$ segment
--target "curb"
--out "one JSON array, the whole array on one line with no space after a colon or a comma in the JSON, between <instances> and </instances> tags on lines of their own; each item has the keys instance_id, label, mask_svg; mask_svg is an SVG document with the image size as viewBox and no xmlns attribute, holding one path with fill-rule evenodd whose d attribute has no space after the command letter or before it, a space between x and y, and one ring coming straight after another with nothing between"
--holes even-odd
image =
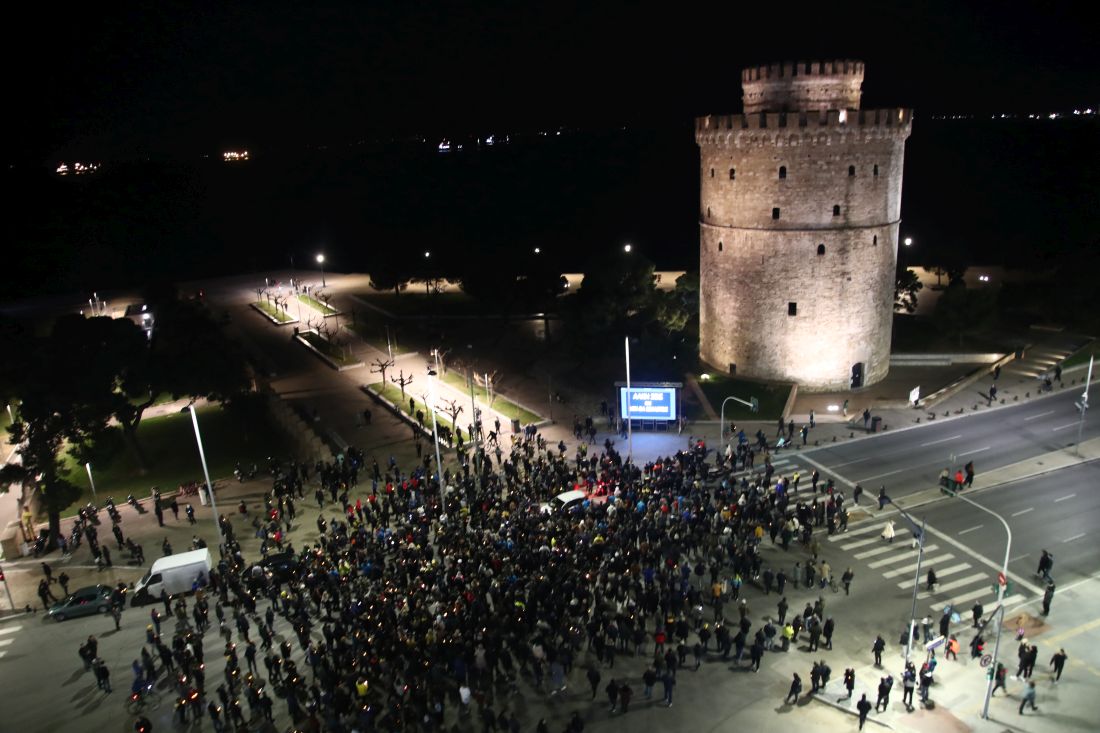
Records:
<instances>
[{"instance_id":1,"label":"curb","mask_svg":"<svg viewBox=\"0 0 1100 733\"><path fill-rule=\"evenodd\" d=\"M250 302L248 306L272 323L277 326L285 326L297 323L299 323L299 318L292 318L286 321L280 321L262 309L255 303Z\"/></svg>"},{"instance_id":2,"label":"curb","mask_svg":"<svg viewBox=\"0 0 1100 733\"><path fill-rule=\"evenodd\" d=\"M811 693L810 698L858 718L859 712L853 708L832 700L826 697ZM868 715L867 722L873 722L891 730L896 730L895 726L888 722Z\"/></svg>"},{"instance_id":3,"label":"curb","mask_svg":"<svg viewBox=\"0 0 1100 733\"><path fill-rule=\"evenodd\" d=\"M329 366L339 372L347 371L367 366L364 362L360 361L343 365L338 364L332 359L311 344L303 335L306 333L318 333L313 330L308 330L294 335L294 340L301 344Z\"/></svg>"}]
</instances>

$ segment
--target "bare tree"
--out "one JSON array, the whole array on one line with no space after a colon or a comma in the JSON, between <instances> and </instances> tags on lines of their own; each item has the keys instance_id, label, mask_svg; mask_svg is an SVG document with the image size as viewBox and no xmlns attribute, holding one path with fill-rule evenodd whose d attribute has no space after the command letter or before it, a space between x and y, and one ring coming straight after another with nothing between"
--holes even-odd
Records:
<instances>
[{"instance_id":1,"label":"bare tree","mask_svg":"<svg viewBox=\"0 0 1100 733\"><path fill-rule=\"evenodd\" d=\"M504 378L501 370L498 368L474 374L475 382L485 390L489 406L492 407L497 395L496 390L500 383Z\"/></svg>"},{"instance_id":2,"label":"bare tree","mask_svg":"<svg viewBox=\"0 0 1100 733\"><path fill-rule=\"evenodd\" d=\"M413 382L414 378L412 374L405 376L403 370L401 370L398 377L391 377L391 382L399 385L401 390L402 402L403 403L405 399L405 387Z\"/></svg>"},{"instance_id":3,"label":"bare tree","mask_svg":"<svg viewBox=\"0 0 1100 733\"><path fill-rule=\"evenodd\" d=\"M463 412L464 408L458 404L458 400L453 400L441 399L441 405L437 408L452 418L452 430L457 428L456 422L457 420L457 416Z\"/></svg>"},{"instance_id":4,"label":"bare tree","mask_svg":"<svg viewBox=\"0 0 1100 733\"><path fill-rule=\"evenodd\" d=\"M380 373L383 386L384 387L387 382L386 375L386 371L390 368L395 365L395 360L383 358L379 358L371 362L370 373Z\"/></svg>"}]
</instances>

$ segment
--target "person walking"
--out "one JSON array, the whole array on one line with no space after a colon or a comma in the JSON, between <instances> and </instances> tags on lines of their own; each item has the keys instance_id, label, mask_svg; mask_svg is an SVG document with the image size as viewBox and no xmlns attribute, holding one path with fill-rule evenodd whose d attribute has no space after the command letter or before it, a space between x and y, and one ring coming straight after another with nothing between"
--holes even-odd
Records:
<instances>
[{"instance_id":1,"label":"person walking","mask_svg":"<svg viewBox=\"0 0 1100 733\"><path fill-rule=\"evenodd\" d=\"M845 591L846 596L850 595L850 587L851 583L854 578L854 573L849 566L841 576L841 580Z\"/></svg>"},{"instance_id":2,"label":"person walking","mask_svg":"<svg viewBox=\"0 0 1100 733\"><path fill-rule=\"evenodd\" d=\"M1021 699L1020 705L1018 711L1019 715L1023 715L1025 707L1029 705L1033 711L1039 711L1035 703L1036 696L1035 681L1029 681Z\"/></svg>"},{"instance_id":3,"label":"person walking","mask_svg":"<svg viewBox=\"0 0 1100 733\"><path fill-rule=\"evenodd\" d=\"M1053 579L1049 572L1053 569L1054 556L1043 548L1036 573L1048 583L1054 583Z\"/></svg>"},{"instance_id":4,"label":"person walking","mask_svg":"<svg viewBox=\"0 0 1100 733\"><path fill-rule=\"evenodd\" d=\"M1062 674L1064 666L1068 658L1063 647L1051 658L1050 665L1054 667L1054 684L1058 684Z\"/></svg>"},{"instance_id":5,"label":"person walking","mask_svg":"<svg viewBox=\"0 0 1100 733\"><path fill-rule=\"evenodd\" d=\"M802 683L798 674L794 672L788 695L785 699L785 704L797 704L798 698L802 688Z\"/></svg>"},{"instance_id":6,"label":"person walking","mask_svg":"<svg viewBox=\"0 0 1100 733\"><path fill-rule=\"evenodd\" d=\"M930 593L934 592L934 588L938 580L934 568L930 568L927 574L926 590Z\"/></svg>"},{"instance_id":7,"label":"person walking","mask_svg":"<svg viewBox=\"0 0 1100 733\"><path fill-rule=\"evenodd\" d=\"M998 689L1005 690L1007 695L1007 689L1005 684L1007 675L1007 670L1003 663L998 662L997 665L994 677L994 686L991 693L991 697L996 695L995 694Z\"/></svg>"},{"instance_id":8,"label":"person walking","mask_svg":"<svg viewBox=\"0 0 1100 733\"><path fill-rule=\"evenodd\" d=\"M980 628L982 617L984 613L984 609L980 601L977 601L972 608L973 626L975 628Z\"/></svg>"},{"instance_id":9,"label":"person walking","mask_svg":"<svg viewBox=\"0 0 1100 733\"><path fill-rule=\"evenodd\" d=\"M893 520L887 520L880 536L888 543L892 543L895 538L895 532L894 528L895 524Z\"/></svg>"},{"instance_id":10,"label":"person walking","mask_svg":"<svg viewBox=\"0 0 1100 733\"><path fill-rule=\"evenodd\" d=\"M893 682L892 676L888 676L881 678L878 687L878 695L874 711L879 712L879 707L884 712L888 709L889 697Z\"/></svg>"},{"instance_id":11,"label":"person walking","mask_svg":"<svg viewBox=\"0 0 1100 733\"><path fill-rule=\"evenodd\" d=\"M880 488L878 496L879 510L881 511L889 501L889 497L887 496L885 487L883 484Z\"/></svg>"},{"instance_id":12,"label":"person walking","mask_svg":"<svg viewBox=\"0 0 1100 733\"><path fill-rule=\"evenodd\" d=\"M594 700L597 694L598 688L601 678L601 674L596 665L591 663L587 668L586 675L592 691L591 699Z\"/></svg>"},{"instance_id":13,"label":"person walking","mask_svg":"<svg viewBox=\"0 0 1100 733\"><path fill-rule=\"evenodd\" d=\"M862 730L872 706L865 693L861 696L861 700L856 705L859 715L859 730Z\"/></svg>"},{"instance_id":14,"label":"person walking","mask_svg":"<svg viewBox=\"0 0 1100 733\"><path fill-rule=\"evenodd\" d=\"M1042 601L1042 615L1045 616L1049 615L1051 603L1055 592L1056 587L1053 582L1049 582L1045 589Z\"/></svg>"},{"instance_id":15,"label":"person walking","mask_svg":"<svg viewBox=\"0 0 1100 733\"><path fill-rule=\"evenodd\" d=\"M665 673L661 680L663 686L665 706L670 708L672 705L673 689L676 683L674 674L670 671Z\"/></svg>"},{"instance_id":16,"label":"person walking","mask_svg":"<svg viewBox=\"0 0 1100 733\"><path fill-rule=\"evenodd\" d=\"M874 657L876 667L882 667L882 654L885 650L885 641L881 635L878 635L873 644L872 650Z\"/></svg>"}]
</instances>

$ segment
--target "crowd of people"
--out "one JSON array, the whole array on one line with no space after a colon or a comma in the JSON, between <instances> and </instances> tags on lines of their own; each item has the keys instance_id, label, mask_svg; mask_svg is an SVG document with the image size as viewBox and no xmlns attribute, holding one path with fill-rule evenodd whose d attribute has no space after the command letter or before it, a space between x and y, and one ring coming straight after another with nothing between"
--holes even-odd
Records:
<instances>
[{"instance_id":1,"label":"crowd of people","mask_svg":"<svg viewBox=\"0 0 1100 733\"><path fill-rule=\"evenodd\" d=\"M646 699L659 684L665 704L671 706L678 672L716 654L758 671L767 650L789 646L803 630L830 648L835 623L825 610L824 596L787 620L786 585L822 588L834 581L812 534L813 526L834 530L846 522L845 497L829 483L812 479L813 496L799 496L797 478L773 477L765 444L762 469L734 478L726 455L708 466L706 445L693 439L688 450L639 466L627 463L609 439L600 451L550 446L538 435L526 434L513 442L509 453L463 454L455 473L444 471L442 487L433 479L430 454L413 466L381 465L353 449L329 464L271 463L272 486L259 512L242 502L235 517L223 514L221 560L191 597L162 598L133 667L132 695L138 696L154 681L173 688L179 721L208 716L217 731L272 719L282 704L296 729L340 731L356 729L436 730L462 720L489 730L515 731L527 725L513 703L521 678L545 695L558 695L581 666L595 694L607 669L606 693L613 712L626 712L633 694L627 679L613 672L616 656L629 655L647 661L641 681ZM201 640L215 626L224 639L224 683L208 691ZM807 550L789 569L764 566L759 546L769 539L787 548L796 537ZM749 582L778 595L778 613L761 624L741 590ZM316 540L296 547L287 534L306 512L308 485L318 508ZM545 499L567 488L582 488L592 498L570 511L548 510ZM244 558L237 534L252 531L261 543L261 557ZM574 715L565 729L581 730L584 719Z\"/></svg>"}]
</instances>

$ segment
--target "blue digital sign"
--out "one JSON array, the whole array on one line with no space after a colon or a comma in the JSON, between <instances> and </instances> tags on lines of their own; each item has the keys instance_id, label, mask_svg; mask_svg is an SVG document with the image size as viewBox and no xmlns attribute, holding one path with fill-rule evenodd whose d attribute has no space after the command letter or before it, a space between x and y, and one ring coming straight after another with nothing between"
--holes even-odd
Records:
<instances>
[{"instance_id":1,"label":"blue digital sign","mask_svg":"<svg viewBox=\"0 0 1100 733\"><path fill-rule=\"evenodd\" d=\"M620 415L621 419L672 421L677 420L677 390L673 387L640 387L620 387Z\"/></svg>"}]
</instances>

